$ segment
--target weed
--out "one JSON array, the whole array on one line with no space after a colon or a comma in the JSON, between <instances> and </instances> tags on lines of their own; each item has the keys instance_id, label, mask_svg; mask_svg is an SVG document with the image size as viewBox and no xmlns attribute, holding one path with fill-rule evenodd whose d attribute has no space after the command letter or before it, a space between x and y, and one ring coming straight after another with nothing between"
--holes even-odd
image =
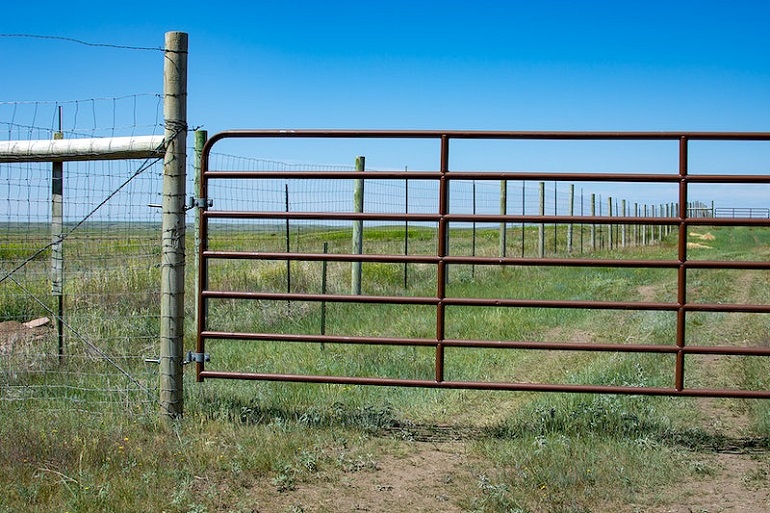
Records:
<instances>
[{"instance_id":1,"label":"weed","mask_svg":"<svg viewBox=\"0 0 770 513\"><path fill-rule=\"evenodd\" d=\"M630 503L646 490L717 471L703 454L728 447L732 440L692 424L695 399L573 394L515 394L399 388L215 381L197 384L189 371L185 377L187 418L171 425L157 421L155 400L126 386L97 354L72 340L63 366L54 358L41 358L21 369L19 355L0 355L4 406L0 432L0 455L1 511L227 511L245 490L268 478L279 492L289 492L305 479L379 470L382 432L413 439L414 423L423 418L442 425L464 422L487 426L468 443L468 451L487 467L467 505L477 512L585 512L604 502ZM570 341L574 330L587 334L578 342L670 343L676 318L668 312L590 312L578 309L464 308L450 306L446 308L447 338L509 339ZM506 379L651 387L671 386L673 374L668 355L575 352L557 357L547 351L447 349L447 375L454 379ZM451 264L447 289L451 296L562 299L638 297L640 285L655 290L655 300L672 301L670 270L596 268L472 267ZM134 355L153 350L159 327L153 313L158 294L134 289L154 288L160 270L144 260L126 271L101 272L83 263L72 289L82 293L70 318L88 338L113 354ZM393 347L363 348L357 345L256 342L211 341L212 368L317 371L323 374L396 376L404 378L434 376L433 348ZM435 309L329 304L326 333L435 337ZM319 328L320 308L307 302L221 302L211 305L212 323L233 329L310 333ZM427 295L435 294L435 268L410 263L408 290L404 291L402 265L365 265L364 288L373 293ZM284 291L287 277L285 262L253 267L241 262L220 266L213 278L222 290ZM767 389L768 363L757 357L723 365L718 377L748 388ZM740 293L732 274L702 272L691 275L692 298L716 300L721 290L734 297ZM688 314L687 334L703 344L720 343L725 334L713 329L719 318ZM767 319L738 319L729 334L753 344L766 344ZM318 247L328 235L334 252L349 251L349 232L307 230L300 241L304 247ZM292 264L292 291L319 291L319 266ZM435 251L435 230L410 229L411 255ZM131 375L153 388L158 370L147 367L142 358L120 359ZM0 293L0 309L7 315L38 315L37 307ZM349 265L329 265L329 293L348 291ZM760 433L768 432L770 405L757 401L745 407ZM370 251L399 243L402 230L373 230ZM669 259L672 247L663 245L612 256ZM495 255L497 240L493 229L477 236L488 245L477 252ZM470 254L470 243L453 230L452 254ZM234 243L252 249L270 236L267 232L258 238L242 233ZM748 298L767 303L765 281L747 291ZM746 486L758 486L766 477L766 468L745 475ZM54 338L40 339L40 352L56 354ZM42 280L32 290L44 297L50 286ZM743 251L727 244L708 253ZM755 249L747 249L740 258L749 259ZM188 322L188 339L193 339L194 327Z\"/></svg>"},{"instance_id":2,"label":"weed","mask_svg":"<svg viewBox=\"0 0 770 513\"><path fill-rule=\"evenodd\" d=\"M272 484L276 487L277 491L282 493L295 490L296 486L295 481L295 470L289 466L284 466L272 480Z\"/></svg>"}]
</instances>

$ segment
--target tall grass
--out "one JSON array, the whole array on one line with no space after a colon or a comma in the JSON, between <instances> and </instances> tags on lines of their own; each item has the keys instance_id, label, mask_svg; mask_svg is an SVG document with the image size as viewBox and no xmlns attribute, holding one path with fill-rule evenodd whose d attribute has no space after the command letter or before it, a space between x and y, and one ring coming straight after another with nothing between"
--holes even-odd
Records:
<instances>
[{"instance_id":1,"label":"tall grass","mask_svg":"<svg viewBox=\"0 0 770 513\"><path fill-rule=\"evenodd\" d=\"M215 381L196 384L190 372L186 373L185 419L177 423L159 422L155 405L120 376L108 372L109 363L73 341L71 365L87 368L72 383L55 358L40 363L47 372L28 372L9 356L3 358L2 386L31 400L6 400L0 426L0 511L251 511L256 501L253 490L266 480L283 493L322 474L329 480L363 469L376 469L377 454L402 451L394 446L421 429L447 424L475 430L467 449L483 463L474 492L456 500L467 511L594 511L647 501L658 487L713 471L702 454L719 442L719 434L692 424L698 416L697 400L661 397L512 393L309 384ZM447 310L447 337L629 343L671 343L676 320L669 313L550 309L454 308ZM643 269L455 266L450 269L449 294L460 297L673 300L675 275L669 270ZM447 351L447 379L506 380L646 386L672 386L672 358L644 354L452 349ZM432 379L434 371L431 348L261 342L211 341L212 369ZM76 286L92 292L80 301L78 328L103 347L151 356L158 323L150 317L132 318L132 312L151 312L158 269L148 263L111 272L81 269ZM435 336L435 311L430 308L373 305L327 304L327 334L427 337ZM321 314L317 303L211 301L211 329L318 334ZM212 273L212 286L226 290L285 291L288 276L286 262L240 262L220 262ZM402 264L365 264L365 294L435 295L435 269L431 266L407 265L408 287L404 289ZM742 288L733 275L694 272L688 292L700 300L768 301L763 275ZM761 230L717 229L711 249L694 250L694 257L766 258L770 239ZM693 316L686 327L693 343L720 344L727 335L760 344L766 340L767 324L763 316L734 320L723 333L713 318ZM767 388L768 366L762 358L724 361L715 375L706 361L687 368L696 380L714 379L749 388ZM349 232L305 230L297 244L317 252L327 241L331 252L349 252ZM292 291L320 292L320 264L297 262L291 264ZM366 252L402 251L403 230L367 230ZM624 258L671 258L674 240L653 246L597 255ZM276 235L265 232L228 234L229 242L243 249L267 246ZM350 266L329 264L329 293L349 293ZM734 402L750 410L754 433L766 433L770 420L765 402ZM157 378L155 368L135 359L121 362L134 378L150 386ZM429 229L410 232L411 251L431 253L437 244ZM497 241L492 231L479 234L477 253L495 254ZM457 231L452 249L468 252L468 232ZM105 403L92 390L100 387L124 398ZM193 346L194 326L188 320L186 345Z\"/></svg>"}]
</instances>

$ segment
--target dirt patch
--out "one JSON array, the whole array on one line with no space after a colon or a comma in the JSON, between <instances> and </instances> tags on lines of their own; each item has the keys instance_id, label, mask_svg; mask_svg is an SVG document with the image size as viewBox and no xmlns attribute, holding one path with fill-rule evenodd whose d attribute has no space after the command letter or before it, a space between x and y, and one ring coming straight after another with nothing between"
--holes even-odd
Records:
<instances>
[{"instance_id":1,"label":"dirt patch","mask_svg":"<svg viewBox=\"0 0 770 513\"><path fill-rule=\"evenodd\" d=\"M655 493L655 498L651 497L647 500L662 503L654 506L638 505L629 510L640 513L719 513L723 512L764 513L770 510L770 486L768 482L770 467L766 459L744 454L729 454L722 453L707 457L700 462L706 475L701 479L682 483L665 490Z\"/></svg>"},{"instance_id":2,"label":"dirt patch","mask_svg":"<svg viewBox=\"0 0 770 513\"><path fill-rule=\"evenodd\" d=\"M646 503L659 503L654 506L638 506L632 510L641 513L712 513L734 511L745 513L757 513L770 511L770 456L765 448L758 450L747 436L750 431L750 420L746 403L730 399L700 398L697 403L701 419L697 423L708 431L724 436L729 442L715 453L703 453L700 457L703 468L700 479L679 484L655 492L655 497L650 497ZM696 368L701 381L712 387L731 387L733 383L723 382L732 374L725 368L726 362L725 357L718 355L703 355L697 361ZM736 316L719 326L723 332L731 332L733 323L741 322ZM703 235L689 234L704 240L714 240L714 236L708 233ZM751 278L744 273L739 280L745 281ZM739 290L749 291L747 282Z\"/></svg>"},{"instance_id":3,"label":"dirt patch","mask_svg":"<svg viewBox=\"0 0 770 513\"><path fill-rule=\"evenodd\" d=\"M709 232L702 234L694 232L690 232L689 236L696 239L706 241L713 241L717 238L714 235Z\"/></svg>"},{"instance_id":4,"label":"dirt patch","mask_svg":"<svg viewBox=\"0 0 770 513\"><path fill-rule=\"evenodd\" d=\"M16 321L8 321L0 322L0 355L26 353L49 334L51 329L50 322L46 317L23 323Z\"/></svg>"},{"instance_id":5,"label":"dirt patch","mask_svg":"<svg viewBox=\"0 0 770 513\"><path fill-rule=\"evenodd\" d=\"M695 232L689 232L689 237L697 240L702 242L687 242L687 249L713 249L712 246L707 245L702 243L704 241L713 241L716 239L714 235L709 232L703 234Z\"/></svg>"},{"instance_id":6,"label":"dirt patch","mask_svg":"<svg viewBox=\"0 0 770 513\"><path fill-rule=\"evenodd\" d=\"M687 244L687 248L690 249L713 249L712 247L704 244L698 243L688 242Z\"/></svg>"},{"instance_id":7,"label":"dirt patch","mask_svg":"<svg viewBox=\"0 0 770 513\"><path fill-rule=\"evenodd\" d=\"M373 468L344 473L338 480L325 481L321 475L317 480L297 484L293 490L279 492L272 481L265 482L251 492L257 500L253 510L261 513L312 512L359 512L382 513L446 512L451 513L468 511L468 497L472 496L479 478L474 469L477 463L470 461L464 443L445 443L405 442L404 454L377 456Z\"/></svg>"},{"instance_id":8,"label":"dirt patch","mask_svg":"<svg viewBox=\"0 0 770 513\"><path fill-rule=\"evenodd\" d=\"M650 302L655 300L658 295L660 286L655 285L642 285L637 287L637 291L643 302Z\"/></svg>"}]
</instances>

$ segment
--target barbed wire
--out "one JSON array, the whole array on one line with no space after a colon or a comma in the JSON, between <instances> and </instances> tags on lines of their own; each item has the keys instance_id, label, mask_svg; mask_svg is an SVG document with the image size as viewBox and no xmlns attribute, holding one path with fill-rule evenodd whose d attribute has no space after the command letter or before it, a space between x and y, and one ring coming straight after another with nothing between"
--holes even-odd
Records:
<instances>
[{"instance_id":1,"label":"barbed wire","mask_svg":"<svg viewBox=\"0 0 770 513\"><path fill-rule=\"evenodd\" d=\"M118 49L135 50L144 51L177 52L160 47L147 47L127 45L122 45L107 43L95 43L69 37L48 35L17 33L0 33L0 37L5 38L24 38L50 40L63 41L94 47L102 47Z\"/></svg>"}]
</instances>

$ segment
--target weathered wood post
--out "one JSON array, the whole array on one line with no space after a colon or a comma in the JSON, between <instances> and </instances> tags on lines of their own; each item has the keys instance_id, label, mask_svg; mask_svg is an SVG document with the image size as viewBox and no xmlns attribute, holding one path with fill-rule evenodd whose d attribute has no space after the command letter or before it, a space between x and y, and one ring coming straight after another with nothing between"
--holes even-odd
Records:
<instances>
[{"instance_id":1,"label":"weathered wood post","mask_svg":"<svg viewBox=\"0 0 770 513\"><path fill-rule=\"evenodd\" d=\"M472 224L472 229L471 252L472 256L476 257L476 248L477 224L475 220L475 217L477 213L476 186L476 180L472 180L472 213L474 217L474 220ZM471 264L471 274L472 278L475 277L475 264Z\"/></svg>"},{"instance_id":2,"label":"weathered wood post","mask_svg":"<svg viewBox=\"0 0 770 513\"><path fill-rule=\"evenodd\" d=\"M635 223L633 226L633 237L635 246L640 246L639 224ZM639 217L639 204L635 202L634 205L634 217L637 218Z\"/></svg>"},{"instance_id":3,"label":"weathered wood post","mask_svg":"<svg viewBox=\"0 0 770 513\"><path fill-rule=\"evenodd\" d=\"M522 188L521 207L522 205L521 212L522 216L526 215L526 181L522 181ZM523 259L525 252L525 224L522 220L521 227L521 249L520 254Z\"/></svg>"},{"instance_id":4,"label":"weathered wood post","mask_svg":"<svg viewBox=\"0 0 770 513\"><path fill-rule=\"evenodd\" d=\"M188 34L181 32L168 32L165 36L164 69L164 109L166 150L164 160L162 205L161 305L160 346L160 403L163 415L173 418L183 415L183 364L184 306L185 234L187 111L187 74Z\"/></svg>"},{"instance_id":5,"label":"weathered wood post","mask_svg":"<svg viewBox=\"0 0 770 513\"><path fill-rule=\"evenodd\" d=\"M58 343L58 354L59 362L63 362L64 350L64 299L63 295L64 283L64 263L62 239L63 235L63 161L54 161L52 167L51 194L52 192L51 253L52 275L51 274L52 294L56 299L57 303L56 327ZM55 140L63 140L62 121L62 107L59 107L59 131L53 134Z\"/></svg>"},{"instance_id":6,"label":"weathered wood post","mask_svg":"<svg viewBox=\"0 0 770 513\"><path fill-rule=\"evenodd\" d=\"M499 257L507 257L507 222L501 221L499 229ZM500 192L499 209L500 215L507 215L507 180L500 180Z\"/></svg>"},{"instance_id":7,"label":"weathered wood post","mask_svg":"<svg viewBox=\"0 0 770 513\"><path fill-rule=\"evenodd\" d=\"M626 246L626 231L628 227L627 223L620 226L620 246L624 249ZM621 200L620 215L622 217L627 217L628 215L626 208L626 200Z\"/></svg>"},{"instance_id":8,"label":"weathered wood post","mask_svg":"<svg viewBox=\"0 0 770 513\"><path fill-rule=\"evenodd\" d=\"M353 220L352 248L352 253L358 255L363 253L363 220ZM352 263L351 276L351 294L356 295L361 295L362 261L356 261ZM364 209L364 179L356 179L354 182L354 213L363 213ZM356 171L360 172L364 172L365 168L365 156L358 156L355 161L356 165Z\"/></svg>"},{"instance_id":9,"label":"weathered wood post","mask_svg":"<svg viewBox=\"0 0 770 513\"><path fill-rule=\"evenodd\" d=\"M406 257L409 253L409 224L408 219L405 219L404 226L404 254ZM405 180L405 204L404 213L408 215L409 211L409 181L407 177ZM404 261L403 268L403 285L405 290L408 289L408 263ZM405 167L405 172L408 170Z\"/></svg>"},{"instance_id":10,"label":"weathered wood post","mask_svg":"<svg viewBox=\"0 0 770 513\"><path fill-rule=\"evenodd\" d=\"M575 184L570 184L569 189L569 216L574 218L575 214ZM567 225L567 253L572 253L572 240L574 224L571 220Z\"/></svg>"},{"instance_id":11,"label":"weathered wood post","mask_svg":"<svg viewBox=\"0 0 770 513\"><path fill-rule=\"evenodd\" d=\"M207 140L207 130L196 130L194 133L194 157L193 168L194 172L193 185L196 196L200 189L201 171L201 158L204 146ZM199 260L200 238L199 228L200 224L201 208L194 208L194 268L196 272L200 264ZM198 326L198 319L199 301L200 293L198 280L195 280L194 290L195 296L195 325Z\"/></svg>"},{"instance_id":12,"label":"weathered wood post","mask_svg":"<svg viewBox=\"0 0 770 513\"><path fill-rule=\"evenodd\" d=\"M538 234L538 256L542 259L545 255L545 224L541 222L539 225ZM545 215L545 182L539 182L539 215L542 219Z\"/></svg>"},{"instance_id":13,"label":"weathered wood post","mask_svg":"<svg viewBox=\"0 0 770 513\"><path fill-rule=\"evenodd\" d=\"M590 240L591 250L594 251L596 250L596 223L592 222L590 229ZM590 206L591 216L594 217L596 216L596 196L593 192L590 197Z\"/></svg>"},{"instance_id":14,"label":"weathered wood post","mask_svg":"<svg viewBox=\"0 0 770 513\"><path fill-rule=\"evenodd\" d=\"M614 249L614 242L613 225L611 220L608 226L608 247L610 250ZM608 197L608 216L611 217L613 216L613 202L612 197Z\"/></svg>"}]
</instances>

